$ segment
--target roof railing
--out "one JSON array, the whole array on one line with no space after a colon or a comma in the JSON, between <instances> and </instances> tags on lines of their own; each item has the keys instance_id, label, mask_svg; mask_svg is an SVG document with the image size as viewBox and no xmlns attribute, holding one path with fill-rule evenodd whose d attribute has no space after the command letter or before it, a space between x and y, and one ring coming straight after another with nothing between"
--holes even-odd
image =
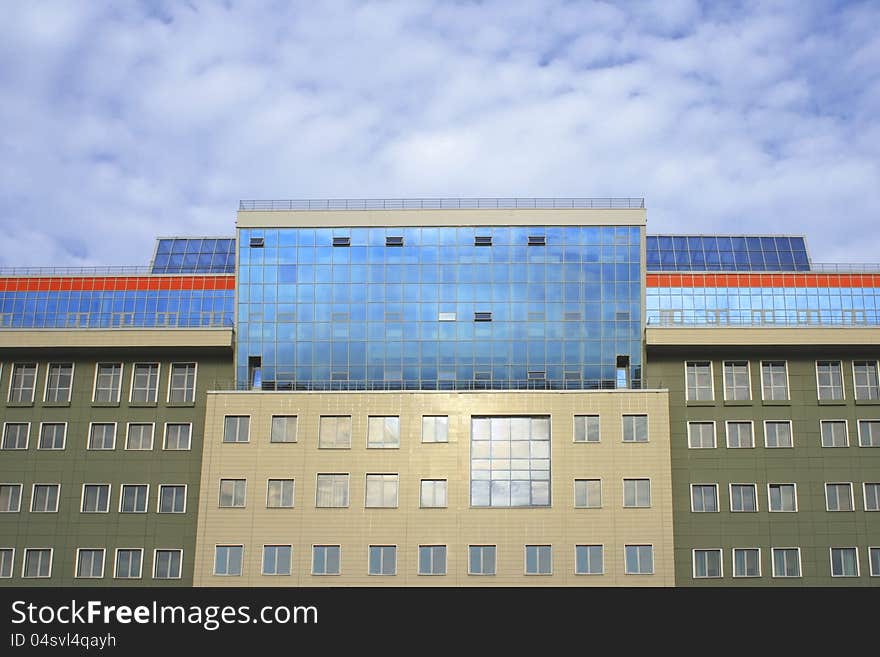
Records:
<instances>
[{"instance_id":1,"label":"roof railing","mask_svg":"<svg viewBox=\"0 0 880 657\"><path fill-rule=\"evenodd\" d=\"M629 209L643 209L645 205L644 198L628 197L573 198L500 198L397 198L375 199L307 199L271 200L240 200L239 211L322 211L345 210L410 210L433 209Z\"/></svg>"},{"instance_id":2,"label":"roof railing","mask_svg":"<svg viewBox=\"0 0 880 657\"><path fill-rule=\"evenodd\" d=\"M235 272L171 272L157 273L149 266L97 266L95 267L0 267L0 277L42 277L65 276L196 276L232 276Z\"/></svg>"},{"instance_id":3,"label":"roof railing","mask_svg":"<svg viewBox=\"0 0 880 657\"><path fill-rule=\"evenodd\" d=\"M880 273L880 263L811 263L810 268L790 269L720 269L722 268L700 270L690 269L659 269L653 268L649 265L646 269L647 273L654 274L694 274L698 275L705 274L781 274L792 275L840 273Z\"/></svg>"}]
</instances>

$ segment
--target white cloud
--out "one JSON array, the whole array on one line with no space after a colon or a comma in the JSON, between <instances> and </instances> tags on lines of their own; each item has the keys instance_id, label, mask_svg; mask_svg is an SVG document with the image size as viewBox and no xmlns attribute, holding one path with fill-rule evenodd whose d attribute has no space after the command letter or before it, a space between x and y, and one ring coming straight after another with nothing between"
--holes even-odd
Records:
<instances>
[{"instance_id":1,"label":"white cloud","mask_svg":"<svg viewBox=\"0 0 880 657\"><path fill-rule=\"evenodd\" d=\"M878 260L880 201L880 65L879 8L870 2L842 6L753 3L740 6L684 0L628 3L535 1L511 3L386 2L266 3L13 3L0 29L0 213L0 264L144 264L157 234L230 234L239 198L590 195L646 196L650 231L806 233L816 260Z\"/></svg>"}]
</instances>

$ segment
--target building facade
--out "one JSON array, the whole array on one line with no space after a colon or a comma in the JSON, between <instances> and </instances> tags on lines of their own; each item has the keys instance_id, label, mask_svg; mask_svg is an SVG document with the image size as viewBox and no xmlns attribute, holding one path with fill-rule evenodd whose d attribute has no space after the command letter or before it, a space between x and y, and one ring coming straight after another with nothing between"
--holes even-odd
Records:
<instances>
[{"instance_id":1,"label":"building facade","mask_svg":"<svg viewBox=\"0 0 880 657\"><path fill-rule=\"evenodd\" d=\"M880 579L880 454L877 305L880 275L858 266L815 264L803 236L645 235L646 213L642 199L418 199L326 201L241 201L235 237L159 238L145 271L0 271L0 416L0 585L389 586L876 586Z\"/></svg>"}]
</instances>

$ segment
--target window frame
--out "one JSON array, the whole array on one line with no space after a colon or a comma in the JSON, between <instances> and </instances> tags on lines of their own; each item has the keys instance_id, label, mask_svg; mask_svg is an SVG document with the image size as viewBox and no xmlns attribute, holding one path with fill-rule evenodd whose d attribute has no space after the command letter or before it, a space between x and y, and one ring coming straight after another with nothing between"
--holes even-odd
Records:
<instances>
[{"instance_id":1,"label":"window frame","mask_svg":"<svg viewBox=\"0 0 880 657\"><path fill-rule=\"evenodd\" d=\"M2 434L0 434L0 451L27 451L29 448L29 443L31 428L31 422L29 421L24 422L14 421L3 421ZM7 428L10 425L25 425L27 428L25 434L25 443L24 447L5 447L1 445L6 442Z\"/></svg>"},{"instance_id":2,"label":"window frame","mask_svg":"<svg viewBox=\"0 0 880 657\"><path fill-rule=\"evenodd\" d=\"M0 510L0 513L20 513L21 511L22 498L24 493L24 487L22 482L0 482L0 486L18 487L17 507L13 510L12 509L6 510Z\"/></svg>"},{"instance_id":3,"label":"window frame","mask_svg":"<svg viewBox=\"0 0 880 657\"><path fill-rule=\"evenodd\" d=\"M523 575L527 577L546 577L554 575L553 560L553 545L545 542L540 544L523 544ZM541 559L540 548L546 548L549 552L549 558L550 568L549 572L540 572ZM528 568L529 554L528 556L529 548L537 548L536 559L536 564L538 567L538 572L529 572Z\"/></svg>"},{"instance_id":4,"label":"window frame","mask_svg":"<svg viewBox=\"0 0 880 657\"><path fill-rule=\"evenodd\" d=\"M153 451L155 444L155 422L126 422L126 432L124 446L124 451ZM129 446L130 430L133 425L139 426L150 425L150 437L149 448L130 448Z\"/></svg>"},{"instance_id":5,"label":"window frame","mask_svg":"<svg viewBox=\"0 0 880 657\"><path fill-rule=\"evenodd\" d=\"M448 508L448 478L425 478L419 480L419 509L443 509ZM435 484L438 482L444 482L444 490L443 494L444 498L444 503L441 505L423 505L423 485L428 482L431 482ZM436 494L432 496L436 497Z\"/></svg>"},{"instance_id":6,"label":"window frame","mask_svg":"<svg viewBox=\"0 0 880 657\"><path fill-rule=\"evenodd\" d=\"M176 406L181 406L194 405L196 400L198 377L198 361L180 361L170 363L168 369L168 378L167 385L166 404ZM193 366L193 375L192 400L176 401L172 401L171 397L172 389L172 383L175 367L180 365Z\"/></svg>"},{"instance_id":7,"label":"window frame","mask_svg":"<svg viewBox=\"0 0 880 657\"><path fill-rule=\"evenodd\" d=\"M845 579L850 578L857 578L861 576L861 569L859 551L857 546L837 546L833 545L829 547L829 556L830 576L833 578L841 578ZM834 574L834 549L841 550L852 550L855 555L855 561L856 571L854 575L839 574L837 575Z\"/></svg>"},{"instance_id":8,"label":"window frame","mask_svg":"<svg viewBox=\"0 0 880 657\"><path fill-rule=\"evenodd\" d=\"M251 414L224 414L223 419L223 431L221 440L221 444L226 445L248 444L251 442L250 437ZM245 440L227 440L227 433L228 421L232 419L236 420L235 438L240 437L241 433L242 420L246 418L245 429Z\"/></svg>"},{"instance_id":9,"label":"window frame","mask_svg":"<svg viewBox=\"0 0 880 657\"><path fill-rule=\"evenodd\" d=\"M799 508L797 489L797 482L768 482L766 485L768 503L767 508L769 513L794 513L798 512ZM770 495L770 486L792 486L794 491L794 510L774 509L772 507L772 499Z\"/></svg>"},{"instance_id":10,"label":"window frame","mask_svg":"<svg viewBox=\"0 0 880 657\"><path fill-rule=\"evenodd\" d=\"M687 423L687 433L688 449L717 449L717 424L715 420L704 421L690 420ZM712 443L711 447L697 446L693 446L691 442L691 427L695 425L707 425L711 423L712 429Z\"/></svg>"},{"instance_id":11,"label":"window frame","mask_svg":"<svg viewBox=\"0 0 880 657\"><path fill-rule=\"evenodd\" d=\"M169 579L182 579L183 569L184 550L181 548L153 548L153 557L151 573L152 573L152 579L164 580ZM177 553L179 555L178 568L178 573L176 577L157 577L157 570L158 566L157 557L159 552Z\"/></svg>"},{"instance_id":12,"label":"window frame","mask_svg":"<svg viewBox=\"0 0 880 657\"><path fill-rule=\"evenodd\" d=\"M144 549L142 548L132 547L130 548L124 547L122 548L115 548L113 561L114 565L112 579L138 580L143 579ZM140 555L139 567L137 576L119 577L119 551L134 552L138 552Z\"/></svg>"},{"instance_id":13,"label":"window frame","mask_svg":"<svg viewBox=\"0 0 880 657\"><path fill-rule=\"evenodd\" d=\"M87 436L87 443L86 447L87 451L115 451L118 435L118 424L116 421L108 422L98 422L90 421ZM113 425L113 430L112 434L113 436L112 447L108 448L95 448L91 447L92 432L95 425Z\"/></svg>"},{"instance_id":14,"label":"window frame","mask_svg":"<svg viewBox=\"0 0 880 657\"><path fill-rule=\"evenodd\" d=\"M625 444L643 444L651 442L650 437L651 432L650 429L649 413L621 413L621 442ZM645 423L645 440L636 440L638 433L636 429L635 420L633 419L632 426L632 430L633 440L626 440L626 422L628 418L640 418L644 417Z\"/></svg>"},{"instance_id":15,"label":"window frame","mask_svg":"<svg viewBox=\"0 0 880 657\"><path fill-rule=\"evenodd\" d=\"M869 569L869 577L876 577L880 576L880 568L876 572L873 567L874 563L872 557L872 550L876 550L880 553L880 546L873 546L869 545L867 548L868 561Z\"/></svg>"},{"instance_id":16,"label":"window frame","mask_svg":"<svg viewBox=\"0 0 880 657\"><path fill-rule=\"evenodd\" d=\"M277 414L273 413L270 416L269 444L293 444L298 442L299 418L299 414ZM294 423L293 440L273 440L275 435L274 430L276 418L282 418L286 420L292 418L296 421ZM285 424L285 438L287 433L287 421Z\"/></svg>"},{"instance_id":17,"label":"window frame","mask_svg":"<svg viewBox=\"0 0 880 657\"><path fill-rule=\"evenodd\" d=\"M215 544L215 552L213 561L212 576L217 577L243 577L245 568L245 547L243 543L224 543L220 544ZM229 561L229 557L227 553L227 572L223 573L217 573L218 559L218 548L240 548L240 571L237 573L232 573L228 572Z\"/></svg>"},{"instance_id":18,"label":"window frame","mask_svg":"<svg viewBox=\"0 0 880 657\"><path fill-rule=\"evenodd\" d=\"M858 396L858 388L855 376L855 368L856 362L863 363L873 363L874 367L874 371L878 379L878 383L880 383L880 362L876 359L852 359L851 364L853 379L853 396L854 400L858 401L875 402L880 401L880 399L869 397L863 398Z\"/></svg>"},{"instance_id":19,"label":"window frame","mask_svg":"<svg viewBox=\"0 0 880 657\"><path fill-rule=\"evenodd\" d=\"M399 472L395 473L391 472L370 472L365 473L364 486L364 509L394 509L399 508L400 496L400 476ZM368 505L370 481L370 477L383 477L379 482L382 488L380 497L383 504L377 505ZM385 490L384 490L386 482L385 477L394 477L396 480L396 492L393 506L384 504ZM377 484L374 480L374 486Z\"/></svg>"},{"instance_id":20,"label":"window frame","mask_svg":"<svg viewBox=\"0 0 880 657\"><path fill-rule=\"evenodd\" d=\"M653 499L651 477L624 477L622 488L623 492L622 499L622 508L629 509L637 509L652 508ZM630 506L626 505L626 484L630 481L637 482L648 481L648 505L638 505ZM637 501L638 495L638 491L635 491L636 495L635 496Z\"/></svg>"},{"instance_id":21,"label":"window frame","mask_svg":"<svg viewBox=\"0 0 880 657\"><path fill-rule=\"evenodd\" d=\"M863 496L863 510L866 512L880 512L880 481L875 482L862 482ZM878 490L877 499L878 503L877 508L869 509L867 503L868 499L867 492L867 486L869 485L878 486Z\"/></svg>"},{"instance_id":22,"label":"window frame","mask_svg":"<svg viewBox=\"0 0 880 657\"><path fill-rule=\"evenodd\" d=\"M219 479L218 490L218 508L223 509L243 509L247 508L247 488L248 486L246 477L223 477ZM221 503L223 495L223 482L227 481L234 482L244 482L244 493L242 505L222 505ZM235 492L236 485L233 490L232 499L233 503L235 500Z\"/></svg>"},{"instance_id":23,"label":"window frame","mask_svg":"<svg viewBox=\"0 0 880 657\"><path fill-rule=\"evenodd\" d=\"M317 444L318 449L352 449L352 436L354 432L354 425L352 415L318 415ZM334 445L329 445L322 444L323 437L322 426L324 418L334 418L337 422L336 430L333 439ZM347 418L349 422L348 441L347 445L335 445L339 434L338 427L338 418Z\"/></svg>"},{"instance_id":24,"label":"window frame","mask_svg":"<svg viewBox=\"0 0 880 657\"><path fill-rule=\"evenodd\" d=\"M184 514L187 512L188 502L188 484L186 483L179 484L167 483L157 484L156 509L156 514L171 515ZM183 511L161 511L162 493L164 488L179 488L183 488ZM238 507L220 507L223 508L240 508Z\"/></svg>"},{"instance_id":25,"label":"window frame","mask_svg":"<svg viewBox=\"0 0 880 657\"><path fill-rule=\"evenodd\" d=\"M75 369L76 364L74 361L66 362L54 361L47 362L45 381L44 386L43 403L47 405L59 405L70 404L72 397L72 391L74 383ZM61 400L49 401L48 396L48 387L51 370L53 365L63 366L69 364L71 369L70 376L70 385L67 390L67 396L66 400Z\"/></svg>"},{"instance_id":26,"label":"window frame","mask_svg":"<svg viewBox=\"0 0 880 657\"><path fill-rule=\"evenodd\" d=\"M764 445L764 449L793 449L795 446L795 442L793 430L793 423L792 419L784 420L775 419L773 420L763 419ZM787 424L789 428L789 432L791 443L792 444L787 446L781 445L776 445L772 446L768 445L768 439L767 428L768 424Z\"/></svg>"},{"instance_id":27,"label":"window frame","mask_svg":"<svg viewBox=\"0 0 880 657\"><path fill-rule=\"evenodd\" d=\"M772 359L768 360L761 360L760 363L761 385L761 402L791 402L790 374L790 370L787 359L777 360L779 359ZM765 363L769 365L783 363L785 371L785 389L786 395L784 399L775 399L767 397L764 381L763 372Z\"/></svg>"},{"instance_id":28,"label":"window frame","mask_svg":"<svg viewBox=\"0 0 880 657\"><path fill-rule=\"evenodd\" d=\"M121 401L121 391L124 374L124 362L112 361L100 361L95 363L95 368L93 380L91 404L97 404L118 405ZM105 401L97 401L97 394L98 390L97 385L97 379L101 365L108 366L106 365L119 366L119 380L116 389L115 400Z\"/></svg>"},{"instance_id":29,"label":"window frame","mask_svg":"<svg viewBox=\"0 0 880 657\"><path fill-rule=\"evenodd\" d=\"M261 576L274 577L287 577L292 576L293 570L293 558L294 548L293 544L271 543L271 544L262 544L260 572ZM286 547L290 549L288 564L287 563L288 573L281 573L277 572L271 573L266 573L266 548L282 548ZM275 562L277 571L278 558L276 550Z\"/></svg>"},{"instance_id":30,"label":"window frame","mask_svg":"<svg viewBox=\"0 0 880 657\"><path fill-rule=\"evenodd\" d=\"M398 575L398 544L386 543L384 544L368 544L367 548L367 575L370 577L393 577ZM380 554L380 570L384 570L384 549L392 547L394 564L393 572L389 573L383 572L371 572L372 552L374 548L378 548L382 550Z\"/></svg>"},{"instance_id":31,"label":"window frame","mask_svg":"<svg viewBox=\"0 0 880 657\"><path fill-rule=\"evenodd\" d=\"M420 442L424 444L444 444L449 442L449 415L421 415L421 431ZM445 440L440 441L438 440L425 441L425 420L429 418L434 420L434 435L436 438L437 432L436 427L438 418L445 418L446 422Z\"/></svg>"},{"instance_id":32,"label":"window frame","mask_svg":"<svg viewBox=\"0 0 880 657\"><path fill-rule=\"evenodd\" d=\"M862 430L863 424L872 423L878 423L878 434L880 434L880 419L868 418L860 418L857 420L858 434L858 446L861 448L873 448L880 447L880 443L868 445L863 442L863 434Z\"/></svg>"},{"instance_id":33,"label":"window frame","mask_svg":"<svg viewBox=\"0 0 880 657\"><path fill-rule=\"evenodd\" d=\"M729 482L728 486L729 500L729 511L732 513L756 513L760 511L760 506L757 491L757 482ZM733 492L733 486L751 486L754 492L755 506L754 510L736 509L732 508L734 499Z\"/></svg>"},{"instance_id":34,"label":"window frame","mask_svg":"<svg viewBox=\"0 0 880 657\"><path fill-rule=\"evenodd\" d=\"M81 490L81 494L80 513L109 513L112 503L112 483L102 482L83 482ZM86 486L107 486L107 505L105 511L88 511L84 510Z\"/></svg>"},{"instance_id":35,"label":"window frame","mask_svg":"<svg viewBox=\"0 0 880 657\"><path fill-rule=\"evenodd\" d=\"M35 398L35 394L37 383L39 376L39 367L40 363L37 361L15 361L11 363L9 379L7 399L7 404L10 406L33 405ZM21 365L22 366L34 365L34 379L29 400L18 400L14 401L12 398L13 384L16 372L16 368Z\"/></svg>"},{"instance_id":36,"label":"window frame","mask_svg":"<svg viewBox=\"0 0 880 657\"><path fill-rule=\"evenodd\" d=\"M310 571L310 575L320 577L331 576L341 576L342 572L342 564L343 552L341 544L312 544ZM337 570L336 572L315 572L315 564L316 548L336 548L337 552ZM325 567L325 571L326 571L326 554L324 557Z\"/></svg>"},{"instance_id":37,"label":"window frame","mask_svg":"<svg viewBox=\"0 0 880 657\"><path fill-rule=\"evenodd\" d=\"M690 483L689 485L691 508L691 513L720 513L720 504L719 487L718 483L714 483L710 482L706 483L701 483ZM698 511L695 509L694 490L696 486L703 487L711 487L714 491L716 509L713 511L702 510Z\"/></svg>"},{"instance_id":38,"label":"window frame","mask_svg":"<svg viewBox=\"0 0 880 657\"><path fill-rule=\"evenodd\" d=\"M817 400L821 402L842 402L846 400L845 383L843 361L839 359L817 359L814 361L815 365L815 375L817 390ZM840 381L841 397L837 398L822 398L821 393L822 387L819 380L819 363L836 363L839 368Z\"/></svg>"},{"instance_id":39,"label":"window frame","mask_svg":"<svg viewBox=\"0 0 880 657\"><path fill-rule=\"evenodd\" d=\"M10 555L9 566L9 575L7 576L2 575L2 571L0 571L0 579L11 579L14 577L15 569L15 556L16 548L13 546L0 546L0 552L4 552L8 551Z\"/></svg>"},{"instance_id":40,"label":"window frame","mask_svg":"<svg viewBox=\"0 0 880 657\"><path fill-rule=\"evenodd\" d=\"M76 548L75 565L74 579L104 579L106 567L106 548ZM80 553L84 551L95 552L101 552L101 573L99 576L91 575L82 575L80 572Z\"/></svg>"},{"instance_id":41,"label":"window frame","mask_svg":"<svg viewBox=\"0 0 880 657\"><path fill-rule=\"evenodd\" d=\"M594 543L590 544L582 543L577 543L574 547L574 576L600 576L606 574L604 553L605 543ZM578 572L578 562L577 555L579 547L599 547L602 555L602 565L601 572Z\"/></svg>"},{"instance_id":42,"label":"window frame","mask_svg":"<svg viewBox=\"0 0 880 657\"><path fill-rule=\"evenodd\" d=\"M287 477L283 478L273 477L267 477L266 482L266 509L290 509L295 508L295 498L296 486L294 477ZM274 506L269 504L270 496L270 487L273 482L290 482L292 490L291 493L291 503L289 506L283 505ZM284 495L283 486L282 487L281 496L282 502Z\"/></svg>"},{"instance_id":43,"label":"window frame","mask_svg":"<svg viewBox=\"0 0 880 657\"><path fill-rule=\"evenodd\" d=\"M497 544L485 544L482 543L478 544L467 544L468 556L467 560L468 564L468 576L488 577L497 576L498 554L498 548ZM493 569L491 573L483 572L476 572L472 570L471 552L471 548L481 548L480 555L480 565L482 570L484 559L482 548L491 548L494 550Z\"/></svg>"},{"instance_id":44,"label":"window frame","mask_svg":"<svg viewBox=\"0 0 880 657\"><path fill-rule=\"evenodd\" d=\"M745 547L737 548L731 548L731 556L732 562L731 573L733 578L739 578L750 579L761 578L763 575L762 550L760 547ZM757 552L758 575L737 574L736 569L736 552L739 550L753 550Z\"/></svg>"},{"instance_id":45,"label":"window frame","mask_svg":"<svg viewBox=\"0 0 880 657\"><path fill-rule=\"evenodd\" d=\"M29 513L58 513L60 508L61 494L62 487L60 482L33 482L31 486L31 496L29 508ZM56 502L54 510L47 509L46 511L34 510L34 500L35 488L38 486L54 486L57 488L56 497Z\"/></svg>"},{"instance_id":46,"label":"window frame","mask_svg":"<svg viewBox=\"0 0 880 657\"><path fill-rule=\"evenodd\" d=\"M654 551L654 543L633 543L631 544L624 544L624 574L627 575L643 576L654 575L656 571L656 563ZM651 555L651 572L629 572L627 569L627 560L626 558L627 548L634 547L638 548L645 547L649 547Z\"/></svg>"},{"instance_id":47,"label":"window frame","mask_svg":"<svg viewBox=\"0 0 880 657\"><path fill-rule=\"evenodd\" d=\"M315 508L326 509L351 508L351 472L317 472L315 475ZM340 505L324 506L318 504L318 498L319 492L318 481L321 476L345 476L347 484L346 505Z\"/></svg>"},{"instance_id":48,"label":"window frame","mask_svg":"<svg viewBox=\"0 0 880 657\"><path fill-rule=\"evenodd\" d=\"M838 448L846 448L850 447L848 424L847 419L820 419L820 447L829 449ZM842 423L844 427L844 434L845 444L841 446L835 445L825 445L824 440L823 427L827 424L832 424L834 423Z\"/></svg>"},{"instance_id":49,"label":"window frame","mask_svg":"<svg viewBox=\"0 0 880 657\"><path fill-rule=\"evenodd\" d=\"M368 415L367 420L367 426L366 449L401 449L401 419L399 415ZM389 418L397 420L397 440L396 444L386 444L384 441L384 429L383 432L383 441L380 443L371 443L370 439L371 435L371 428L372 420L383 420L383 425Z\"/></svg>"},{"instance_id":50,"label":"window frame","mask_svg":"<svg viewBox=\"0 0 880 657\"><path fill-rule=\"evenodd\" d=\"M685 398L685 403L705 403L714 402L716 399L714 387L715 382L714 377L714 362L711 360L684 360L684 372L685 376L684 380ZM710 384L709 388L710 396L708 399L692 399L690 395L690 388L688 382L688 365L699 365L707 363L709 367L709 374Z\"/></svg>"},{"instance_id":51,"label":"window frame","mask_svg":"<svg viewBox=\"0 0 880 657\"><path fill-rule=\"evenodd\" d=\"M755 433L754 420L725 420L725 443L726 449L756 449L757 445L755 438ZM729 428L731 424L747 424L750 426L751 440L752 444L748 447L737 446L732 447L730 443L730 432Z\"/></svg>"},{"instance_id":52,"label":"window frame","mask_svg":"<svg viewBox=\"0 0 880 657\"><path fill-rule=\"evenodd\" d=\"M582 413L572 414L572 442L575 444L601 444L601 414L597 413L592 413L588 414ZM596 422L596 428L597 440L589 440L590 433L587 419L595 418ZM584 428L584 440L577 440L577 423L580 418L583 418Z\"/></svg>"},{"instance_id":53,"label":"window frame","mask_svg":"<svg viewBox=\"0 0 880 657\"><path fill-rule=\"evenodd\" d=\"M836 481L834 482L824 482L823 493L824 491L825 505L825 512L854 512L856 509L854 501L854 497L853 482L840 482ZM829 499L828 494L829 490L829 486L847 486L849 490L849 497L850 509L831 509L829 505Z\"/></svg>"},{"instance_id":54,"label":"window frame","mask_svg":"<svg viewBox=\"0 0 880 657\"><path fill-rule=\"evenodd\" d=\"M780 547L771 547L771 578L791 578L795 579L803 577L801 548L793 546L784 546ZM798 573L797 575L780 575L776 573L776 565L775 554L777 550L796 550L797 555Z\"/></svg>"},{"instance_id":55,"label":"window frame","mask_svg":"<svg viewBox=\"0 0 880 657\"><path fill-rule=\"evenodd\" d=\"M23 549L23 556L21 566L21 579L48 579L52 577L53 564L54 558L54 547L43 547L39 548L27 547ZM29 552L49 552L48 572L46 575L26 576L26 570Z\"/></svg>"},{"instance_id":56,"label":"window frame","mask_svg":"<svg viewBox=\"0 0 880 657\"><path fill-rule=\"evenodd\" d=\"M724 390L723 391L724 396L723 401L742 402L749 402L753 401L753 396L751 370L751 361L747 359L746 361L738 360L722 360L722 382ZM741 364L745 362L748 381L748 398L740 400L729 398L727 391L726 369L727 364Z\"/></svg>"},{"instance_id":57,"label":"window frame","mask_svg":"<svg viewBox=\"0 0 880 657\"><path fill-rule=\"evenodd\" d=\"M161 362L151 361L145 361L141 362L133 362L131 367L130 388L128 402L129 404L138 406L143 405L153 405L158 403L160 382L161 380ZM156 384L152 400L140 401L133 401L134 384L137 373L138 367L143 365L156 366Z\"/></svg>"},{"instance_id":58,"label":"window frame","mask_svg":"<svg viewBox=\"0 0 880 657\"><path fill-rule=\"evenodd\" d=\"M193 429L193 422L165 422L163 430L163 440L162 451L191 451L192 447ZM189 427L187 448L168 448L168 430L169 426L187 426Z\"/></svg>"},{"instance_id":59,"label":"window frame","mask_svg":"<svg viewBox=\"0 0 880 657\"><path fill-rule=\"evenodd\" d=\"M418 544L417 549L417 576L440 577L448 575L448 545L444 544ZM421 557L422 549L429 548L432 550L431 555L431 561L432 571L435 563L435 559L433 553L433 548L442 548L444 549L443 554L443 573L433 572L423 572L421 569Z\"/></svg>"},{"instance_id":60,"label":"window frame","mask_svg":"<svg viewBox=\"0 0 880 657\"><path fill-rule=\"evenodd\" d=\"M692 579L722 579L724 576L724 569L723 548L692 548ZM697 562L696 557L698 552L703 553L707 553L711 552L716 553L719 557L719 575L709 575L697 576ZM707 566L707 574L708 572L708 564Z\"/></svg>"},{"instance_id":61,"label":"window frame","mask_svg":"<svg viewBox=\"0 0 880 657\"><path fill-rule=\"evenodd\" d=\"M39 432L36 449L38 450L51 451L62 451L66 449L66 444L68 432L68 421L43 421L41 420L39 424ZM60 448L54 447L49 448L41 446L42 441L43 427L46 425L62 425L64 428L62 445Z\"/></svg>"},{"instance_id":62,"label":"window frame","mask_svg":"<svg viewBox=\"0 0 880 657\"><path fill-rule=\"evenodd\" d=\"M120 487L118 509L117 513L124 514L133 514L148 513L149 507L149 499L150 483L119 483ZM123 501L125 497L125 489L128 487L146 487L146 492L143 511L123 511Z\"/></svg>"},{"instance_id":63,"label":"window frame","mask_svg":"<svg viewBox=\"0 0 880 657\"><path fill-rule=\"evenodd\" d=\"M578 509L599 509L603 508L604 498L603 500L602 482L602 478L575 478L573 481L573 508ZM599 488L599 502L598 506L582 506L577 504L578 497L577 493L578 483L580 482L598 482Z\"/></svg>"}]
</instances>

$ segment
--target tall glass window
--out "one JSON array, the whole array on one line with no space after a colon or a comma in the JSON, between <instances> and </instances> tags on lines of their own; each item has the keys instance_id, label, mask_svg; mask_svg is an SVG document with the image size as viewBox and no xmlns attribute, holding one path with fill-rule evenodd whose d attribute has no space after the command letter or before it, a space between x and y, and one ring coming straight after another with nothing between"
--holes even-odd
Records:
<instances>
[{"instance_id":1,"label":"tall glass window","mask_svg":"<svg viewBox=\"0 0 880 657\"><path fill-rule=\"evenodd\" d=\"M50 363L48 368L47 377L45 399L46 403L65 403L70 401L72 388L73 374L74 367L72 363Z\"/></svg>"},{"instance_id":2,"label":"tall glass window","mask_svg":"<svg viewBox=\"0 0 880 657\"><path fill-rule=\"evenodd\" d=\"M844 396L841 361L817 361L817 376L818 398L821 400L842 400Z\"/></svg>"},{"instance_id":3,"label":"tall glass window","mask_svg":"<svg viewBox=\"0 0 880 657\"><path fill-rule=\"evenodd\" d=\"M550 418L545 416L533 417L502 416L498 417L472 417L471 466L471 505L478 507L490 506L499 507L533 507L550 505Z\"/></svg>"},{"instance_id":4,"label":"tall glass window","mask_svg":"<svg viewBox=\"0 0 880 657\"><path fill-rule=\"evenodd\" d=\"M877 361L853 361L855 396L857 400L875 400L880 399L880 376L878 376L878 365Z\"/></svg>"},{"instance_id":5,"label":"tall glass window","mask_svg":"<svg viewBox=\"0 0 880 657\"><path fill-rule=\"evenodd\" d=\"M724 373L725 399L733 401L743 401L751 399L749 367L748 361L728 361L723 363Z\"/></svg>"},{"instance_id":6,"label":"tall glass window","mask_svg":"<svg viewBox=\"0 0 880 657\"><path fill-rule=\"evenodd\" d=\"M786 361L775 361L769 362L765 361L761 363L763 400L789 400L788 388L787 367Z\"/></svg>"},{"instance_id":7,"label":"tall glass window","mask_svg":"<svg viewBox=\"0 0 880 657\"><path fill-rule=\"evenodd\" d=\"M707 361L699 361L695 362L686 362L687 401L708 401L713 399L713 393L712 370L711 363Z\"/></svg>"}]
</instances>

